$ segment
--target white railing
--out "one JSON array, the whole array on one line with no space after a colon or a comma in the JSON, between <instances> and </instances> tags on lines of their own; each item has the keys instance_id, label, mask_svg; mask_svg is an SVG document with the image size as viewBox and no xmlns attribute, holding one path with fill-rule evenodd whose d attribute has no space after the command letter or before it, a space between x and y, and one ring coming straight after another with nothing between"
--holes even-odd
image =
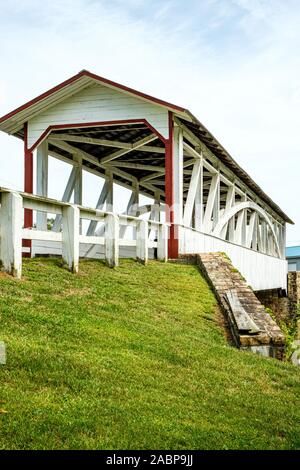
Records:
<instances>
[{"instance_id":1,"label":"white railing","mask_svg":"<svg viewBox=\"0 0 300 470\"><path fill-rule=\"evenodd\" d=\"M223 252L227 254L235 268L237 268L246 280L249 285L255 290L264 290L278 288L287 289L287 260L258 252L208 234L203 233L187 227L178 226L179 250L180 254L191 254L215 252Z\"/></svg>"},{"instance_id":2,"label":"white railing","mask_svg":"<svg viewBox=\"0 0 300 470\"><path fill-rule=\"evenodd\" d=\"M1 202L0 223L0 259L3 270L12 274L17 277L21 277L22 265L22 239L34 241L53 242L60 245L60 250L65 266L74 273L78 272L81 245L102 245L104 249L104 257L109 267L118 266L120 245L134 247L136 259L145 264L148 260L148 253L151 248L157 249L157 259L167 261L168 229L168 224L126 215L121 215L67 203L47 198L5 189L0 189ZM23 228L23 214L25 208L35 211L62 215L62 232L56 232L45 230L37 230L33 228ZM93 220L97 222L104 222L105 228L103 236L90 236L80 234L80 219ZM120 239L120 225L134 227L136 231L136 240ZM149 229L155 230L157 234L155 241L149 239Z\"/></svg>"}]
</instances>

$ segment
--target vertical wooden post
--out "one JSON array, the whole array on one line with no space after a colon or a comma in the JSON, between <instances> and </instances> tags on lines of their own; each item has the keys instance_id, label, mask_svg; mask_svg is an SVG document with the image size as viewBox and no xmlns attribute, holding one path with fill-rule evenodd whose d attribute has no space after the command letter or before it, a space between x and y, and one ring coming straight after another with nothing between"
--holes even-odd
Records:
<instances>
[{"instance_id":1,"label":"vertical wooden post","mask_svg":"<svg viewBox=\"0 0 300 470\"><path fill-rule=\"evenodd\" d=\"M25 123L24 126L24 192L33 194L33 152L28 149L28 123ZM33 213L32 209L24 209L24 228L29 228L33 226ZM24 256L31 257L31 247L32 245L31 240L23 240L22 245L25 247L29 248L29 253L25 253Z\"/></svg>"},{"instance_id":2,"label":"vertical wooden post","mask_svg":"<svg viewBox=\"0 0 300 470\"><path fill-rule=\"evenodd\" d=\"M195 225L195 229L199 231L202 231L203 219L203 158L201 154L200 165L200 172L196 191L195 198L195 209L194 213Z\"/></svg>"},{"instance_id":3,"label":"vertical wooden post","mask_svg":"<svg viewBox=\"0 0 300 470\"><path fill-rule=\"evenodd\" d=\"M181 225L183 222L183 131L179 126L175 125L173 135L173 191L174 199L173 204L174 220L174 224Z\"/></svg>"},{"instance_id":4,"label":"vertical wooden post","mask_svg":"<svg viewBox=\"0 0 300 470\"><path fill-rule=\"evenodd\" d=\"M74 159L77 163L75 179L74 190L74 204L82 205L82 159L80 156L74 155ZM79 232L81 235L82 231L82 223L80 219L79 226Z\"/></svg>"},{"instance_id":5,"label":"vertical wooden post","mask_svg":"<svg viewBox=\"0 0 300 470\"><path fill-rule=\"evenodd\" d=\"M158 260L165 261L165 263L168 259L168 226L164 224L160 224L158 229L157 254L157 255Z\"/></svg>"},{"instance_id":6,"label":"vertical wooden post","mask_svg":"<svg viewBox=\"0 0 300 470\"><path fill-rule=\"evenodd\" d=\"M225 239L226 237L227 229L228 227L228 241L234 242L235 219L235 217L232 217L229 221L227 225L226 223L222 230L220 236ZM231 208L235 203L235 188L234 183L233 185L228 187L228 190L226 198L225 212Z\"/></svg>"},{"instance_id":7,"label":"vertical wooden post","mask_svg":"<svg viewBox=\"0 0 300 470\"><path fill-rule=\"evenodd\" d=\"M284 221L282 226L281 233L281 254L283 259L287 258L286 257L285 251L286 245L286 224ZM299 335L300 333L300 328L299 330Z\"/></svg>"},{"instance_id":8,"label":"vertical wooden post","mask_svg":"<svg viewBox=\"0 0 300 470\"><path fill-rule=\"evenodd\" d=\"M119 218L114 214L107 214L105 218L105 257L107 265L112 268L118 266L119 260Z\"/></svg>"},{"instance_id":9,"label":"vertical wooden post","mask_svg":"<svg viewBox=\"0 0 300 470\"><path fill-rule=\"evenodd\" d=\"M111 171L110 170L106 170L105 173L105 179L107 186L106 208L106 211L114 213L113 202L113 175Z\"/></svg>"},{"instance_id":10,"label":"vertical wooden post","mask_svg":"<svg viewBox=\"0 0 300 470\"><path fill-rule=\"evenodd\" d=\"M136 250L136 254L137 260L145 264L148 262L148 221L142 219L138 221L137 222L137 227Z\"/></svg>"},{"instance_id":11,"label":"vertical wooden post","mask_svg":"<svg viewBox=\"0 0 300 470\"><path fill-rule=\"evenodd\" d=\"M247 211L248 210L244 209L238 213L235 234L235 243L244 246L246 245L246 235L247 215ZM247 196L243 195L241 199L241 202L246 202L247 200Z\"/></svg>"},{"instance_id":12,"label":"vertical wooden post","mask_svg":"<svg viewBox=\"0 0 300 470\"><path fill-rule=\"evenodd\" d=\"M191 177L187 196L185 205L184 212L183 222L185 226L191 226L192 222L193 210L194 208L197 189L199 182L200 173L201 169L201 162L199 158L194 164Z\"/></svg>"},{"instance_id":13,"label":"vertical wooden post","mask_svg":"<svg viewBox=\"0 0 300 470\"><path fill-rule=\"evenodd\" d=\"M216 226L219 220L220 208L220 171L218 171L217 180L217 184L215 197L213 205L212 216L212 230Z\"/></svg>"},{"instance_id":14,"label":"vertical wooden post","mask_svg":"<svg viewBox=\"0 0 300 470\"><path fill-rule=\"evenodd\" d=\"M12 192L7 193L2 193L1 198L1 216L0 235L1 239L0 250L0 257L3 269L14 276L19 278L21 277L22 261L22 211L23 209L22 198L19 194Z\"/></svg>"},{"instance_id":15,"label":"vertical wooden post","mask_svg":"<svg viewBox=\"0 0 300 470\"><path fill-rule=\"evenodd\" d=\"M66 266L71 272L76 273L78 272L79 264L79 234L80 212L78 206L73 205L63 207L62 212L62 255L63 261Z\"/></svg>"},{"instance_id":16,"label":"vertical wooden post","mask_svg":"<svg viewBox=\"0 0 300 470\"><path fill-rule=\"evenodd\" d=\"M212 228L212 219L213 213L215 206L215 199L218 199L217 196L219 189L219 184L220 180L219 175L218 173L212 176L211 184L210 185L208 197L207 199L205 212L203 220L203 230L207 233L211 232Z\"/></svg>"},{"instance_id":17,"label":"vertical wooden post","mask_svg":"<svg viewBox=\"0 0 300 470\"><path fill-rule=\"evenodd\" d=\"M175 182L174 169L174 130L173 113L169 111L169 137L165 144L165 192L166 214L166 221L171 223L169 235L168 250L170 258L178 258L179 253L178 232L175 225L174 210L174 185L177 185L178 197L176 203L176 222L180 224L180 218L182 218L182 203L180 203L180 190L182 191L182 184L180 189L180 171L176 172L177 176ZM178 166L177 170L179 170Z\"/></svg>"},{"instance_id":18,"label":"vertical wooden post","mask_svg":"<svg viewBox=\"0 0 300 470\"><path fill-rule=\"evenodd\" d=\"M155 191L154 196L154 207L152 207L150 215L150 220L155 221L160 221L161 217L160 212L160 193L159 191ZM150 228L149 229L149 239L151 238L152 234L154 234L156 230L156 229Z\"/></svg>"},{"instance_id":19,"label":"vertical wooden post","mask_svg":"<svg viewBox=\"0 0 300 470\"><path fill-rule=\"evenodd\" d=\"M36 191L37 195L46 196L48 195L48 142L45 140L39 145L37 149L36 166ZM38 230L47 230L47 213L39 211L38 210L36 218L36 225Z\"/></svg>"}]
</instances>

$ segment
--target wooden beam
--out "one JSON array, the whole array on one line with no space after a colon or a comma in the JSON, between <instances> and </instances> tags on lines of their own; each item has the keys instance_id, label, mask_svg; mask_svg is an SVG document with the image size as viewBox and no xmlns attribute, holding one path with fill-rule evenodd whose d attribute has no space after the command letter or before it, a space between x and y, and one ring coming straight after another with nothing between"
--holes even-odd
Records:
<instances>
[{"instance_id":1,"label":"wooden beam","mask_svg":"<svg viewBox=\"0 0 300 470\"><path fill-rule=\"evenodd\" d=\"M57 146L57 147L69 152L72 156L76 154L80 155L87 161L91 163L97 167L104 169L111 169L112 173L119 176L124 179L133 183L137 183L137 178L130 174L121 170L120 169L109 164L103 164L99 163L99 161L96 157L65 142L58 142L53 144ZM154 193L157 189L156 187L147 182L144 182L140 184ZM85 169L88 171L93 172L92 170L87 167ZM123 184L118 182L121 186ZM129 187L124 185L123 185L125 187ZM164 194L164 192L161 193Z\"/></svg>"},{"instance_id":2,"label":"wooden beam","mask_svg":"<svg viewBox=\"0 0 300 470\"><path fill-rule=\"evenodd\" d=\"M126 162L115 160L117 161L113 161L109 164L112 166L115 166L119 168L124 168L142 170L146 171L161 172L161 174L165 174L165 168L163 167L152 165L142 164L138 163Z\"/></svg>"},{"instance_id":3,"label":"wooden beam","mask_svg":"<svg viewBox=\"0 0 300 470\"><path fill-rule=\"evenodd\" d=\"M111 140L95 138L68 134L59 134L51 133L49 137L53 140L72 142L87 143L100 146L104 146L123 149L134 150L135 148L135 144L124 142ZM162 147L158 147L145 145L139 146L139 151L164 154L166 150Z\"/></svg>"},{"instance_id":4,"label":"wooden beam","mask_svg":"<svg viewBox=\"0 0 300 470\"><path fill-rule=\"evenodd\" d=\"M248 199L252 199L256 204L260 205L265 211L273 216L277 221L279 217L273 209L265 203L248 187L242 181L236 174L223 164L205 144L184 124L175 116L174 121L183 129L184 135L193 145L200 147L203 152L205 162L205 155L212 160L217 166L218 164L221 171L228 176L229 180L234 179L239 185L241 188L240 190L236 185L236 193L242 192L247 195L248 195ZM282 223L282 219L280 218L279 222Z\"/></svg>"},{"instance_id":5,"label":"wooden beam","mask_svg":"<svg viewBox=\"0 0 300 470\"><path fill-rule=\"evenodd\" d=\"M160 178L164 172L159 171L159 172L152 173L143 177L138 181L141 183L146 182L156 178Z\"/></svg>"},{"instance_id":6,"label":"wooden beam","mask_svg":"<svg viewBox=\"0 0 300 470\"><path fill-rule=\"evenodd\" d=\"M234 236L235 222L234 218L231 218L224 226L220 234L221 238L225 239L227 231L228 225L229 227L229 241L234 242ZM235 201L235 188L233 184L232 186L228 187L228 191L226 196L225 213L234 205Z\"/></svg>"},{"instance_id":7,"label":"wooden beam","mask_svg":"<svg viewBox=\"0 0 300 470\"><path fill-rule=\"evenodd\" d=\"M255 242L256 244L256 226L257 214L256 212L252 212L250 216L249 226L248 226L246 242L246 246L247 248L251 248L252 243ZM254 238L254 234L255 232L255 236Z\"/></svg>"},{"instance_id":8,"label":"wooden beam","mask_svg":"<svg viewBox=\"0 0 300 470\"><path fill-rule=\"evenodd\" d=\"M245 246L246 242L246 226L247 220L246 221L247 214L247 210L243 210L238 213L235 232L235 243ZM247 198L245 194L241 202L247 202Z\"/></svg>"},{"instance_id":9,"label":"wooden beam","mask_svg":"<svg viewBox=\"0 0 300 470\"><path fill-rule=\"evenodd\" d=\"M76 273L78 272L79 258L79 231L80 215L80 211L78 207L74 205L64 206L62 209L63 224L62 237L62 255L63 261L65 265L71 272Z\"/></svg>"},{"instance_id":10,"label":"wooden beam","mask_svg":"<svg viewBox=\"0 0 300 470\"><path fill-rule=\"evenodd\" d=\"M107 163L126 154L131 152L131 151L139 149L139 147L143 147L142 146L155 140L158 138L155 134L151 134L151 135L144 138L134 143L130 149L123 149L116 151L109 155L104 157L100 160L100 163L103 164Z\"/></svg>"},{"instance_id":11,"label":"wooden beam","mask_svg":"<svg viewBox=\"0 0 300 470\"><path fill-rule=\"evenodd\" d=\"M65 202L69 202L74 189L77 169L74 165L71 172L64 192L62 197L62 201ZM61 226L62 216L59 214L57 214L52 228L52 231L57 232L59 231Z\"/></svg>"},{"instance_id":12,"label":"wooden beam","mask_svg":"<svg viewBox=\"0 0 300 470\"><path fill-rule=\"evenodd\" d=\"M181 128L177 126L174 126L173 147L173 183L174 205L173 209L174 217L174 224L182 225L183 219L183 158L183 133Z\"/></svg>"},{"instance_id":13,"label":"wooden beam","mask_svg":"<svg viewBox=\"0 0 300 470\"><path fill-rule=\"evenodd\" d=\"M194 164L193 171L190 182L184 212L183 222L185 226L191 226L193 211L195 200L198 185L199 181L201 166L202 161L201 160L197 160Z\"/></svg>"},{"instance_id":14,"label":"wooden beam","mask_svg":"<svg viewBox=\"0 0 300 470\"><path fill-rule=\"evenodd\" d=\"M48 144L47 139L39 145L37 149L36 166L36 191L37 195L48 197ZM47 230L47 213L38 211L36 217L36 226L38 230Z\"/></svg>"},{"instance_id":15,"label":"wooden beam","mask_svg":"<svg viewBox=\"0 0 300 470\"><path fill-rule=\"evenodd\" d=\"M204 187L203 182L203 158L201 158L200 161L200 170L196 191L195 198L194 217L194 221L195 229L200 231L202 230L203 222L203 191Z\"/></svg>"},{"instance_id":16,"label":"wooden beam","mask_svg":"<svg viewBox=\"0 0 300 470\"><path fill-rule=\"evenodd\" d=\"M203 223L203 227L205 231L209 233L211 230L212 226L211 224L213 212L215 201L219 187L220 178L219 176L219 172L212 177L212 178L207 201L206 206Z\"/></svg>"},{"instance_id":17,"label":"wooden beam","mask_svg":"<svg viewBox=\"0 0 300 470\"><path fill-rule=\"evenodd\" d=\"M102 188L101 192L96 205L96 209L99 210L103 210L103 208L109 192L110 189L111 191L111 184L108 177L107 177ZM90 236L94 236L97 225L97 221L95 220L91 220L87 231L87 235Z\"/></svg>"},{"instance_id":18,"label":"wooden beam","mask_svg":"<svg viewBox=\"0 0 300 470\"><path fill-rule=\"evenodd\" d=\"M13 192L1 193L1 214L0 235L1 239L0 250L0 260L2 265L2 269L7 272L18 278L21 278L22 260L22 220L23 202L20 194Z\"/></svg>"}]
</instances>

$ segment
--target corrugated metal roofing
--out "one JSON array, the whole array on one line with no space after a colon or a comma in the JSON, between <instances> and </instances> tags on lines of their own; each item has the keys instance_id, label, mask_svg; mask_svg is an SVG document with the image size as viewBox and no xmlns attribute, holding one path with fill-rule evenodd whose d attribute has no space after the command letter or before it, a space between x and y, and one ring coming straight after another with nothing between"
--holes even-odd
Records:
<instances>
[{"instance_id":1,"label":"corrugated metal roofing","mask_svg":"<svg viewBox=\"0 0 300 470\"><path fill-rule=\"evenodd\" d=\"M286 258L289 258L300 257L300 246L294 246L290 247L286 247Z\"/></svg>"},{"instance_id":2,"label":"corrugated metal roofing","mask_svg":"<svg viewBox=\"0 0 300 470\"><path fill-rule=\"evenodd\" d=\"M101 83L112 88L118 89L126 93L133 94L144 100L153 102L168 109L173 111L177 116L181 118L194 134L199 137L214 154L229 168L256 194L287 222L294 224L291 220L270 197L266 195L263 191L254 181L235 161L230 155L207 129L200 122L189 110L183 108L145 94L138 91L83 70L74 76L42 94L13 111L0 118L0 130L10 134L16 134L21 135L20 130L22 129L25 122L52 106L77 93L94 82Z\"/></svg>"}]
</instances>

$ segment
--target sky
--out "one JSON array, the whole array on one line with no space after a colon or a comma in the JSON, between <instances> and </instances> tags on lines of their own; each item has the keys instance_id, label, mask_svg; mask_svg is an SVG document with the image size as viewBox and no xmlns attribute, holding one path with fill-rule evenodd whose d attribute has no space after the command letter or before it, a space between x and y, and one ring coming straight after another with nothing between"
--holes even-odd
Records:
<instances>
[{"instance_id":1,"label":"sky","mask_svg":"<svg viewBox=\"0 0 300 470\"><path fill-rule=\"evenodd\" d=\"M300 143L298 138L300 126L300 27L300 0L124 0L53 0L49 3L38 0L0 0L0 116L4 114L53 86L84 69L187 108L209 129L231 155L294 221L295 226L288 226L287 239L289 244L300 244L300 213L298 209L300 198ZM23 189L23 156L22 143L0 131L0 186ZM69 172L62 163L51 158L49 197L61 197ZM100 192L96 177L84 175L84 204L94 205Z\"/></svg>"}]
</instances>

